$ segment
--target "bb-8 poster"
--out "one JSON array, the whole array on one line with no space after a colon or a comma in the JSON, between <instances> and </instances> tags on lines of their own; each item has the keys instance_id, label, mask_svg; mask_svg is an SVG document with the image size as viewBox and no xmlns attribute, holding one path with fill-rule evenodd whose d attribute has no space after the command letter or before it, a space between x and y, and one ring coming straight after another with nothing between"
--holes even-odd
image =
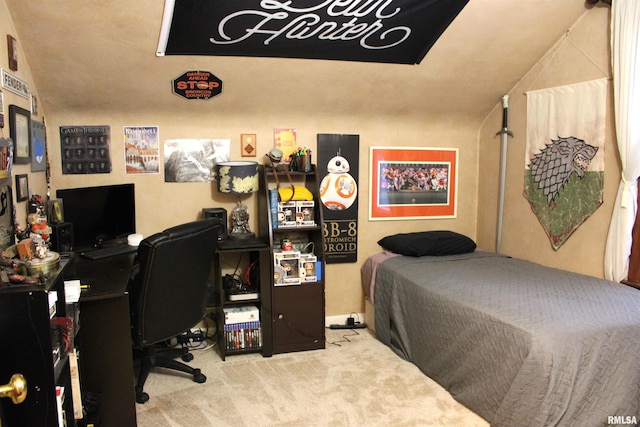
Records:
<instances>
[{"instance_id":1,"label":"bb-8 poster","mask_svg":"<svg viewBox=\"0 0 640 427\"><path fill-rule=\"evenodd\" d=\"M331 134L318 134L317 147L317 164L318 176L321 181L320 186L320 198L323 210L325 247L325 259L327 263L340 263L357 262L357 228L358 206L359 146L359 135Z\"/></svg>"}]
</instances>

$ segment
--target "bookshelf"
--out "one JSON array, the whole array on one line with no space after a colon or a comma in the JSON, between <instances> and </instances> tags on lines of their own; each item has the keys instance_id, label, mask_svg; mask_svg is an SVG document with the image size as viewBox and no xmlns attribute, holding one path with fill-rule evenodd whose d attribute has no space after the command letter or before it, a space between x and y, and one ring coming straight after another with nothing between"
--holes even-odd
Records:
<instances>
[{"instance_id":1,"label":"bookshelf","mask_svg":"<svg viewBox=\"0 0 640 427\"><path fill-rule=\"evenodd\" d=\"M278 204L277 181L282 189L291 187L282 165L275 172L270 166L260 165L259 216L259 232L270 250L270 266L271 290L270 313L273 354L325 348L325 298L325 271L322 209L320 209L319 182L315 165L307 172L289 172L294 184L302 191L295 192L305 194L307 199Z\"/></svg>"},{"instance_id":2,"label":"bookshelf","mask_svg":"<svg viewBox=\"0 0 640 427\"><path fill-rule=\"evenodd\" d=\"M222 244L217 248L214 260L214 273L217 279L214 295L214 305L216 309L217 338L220 355L223 361L229 355L260 352L264 357L272 355L271 321L271 291L270 286L271 271L270 267L271 257L269 246L261 242L253 242L245 246L226 247ZM258 285L254 292L241 295L233 294L225 288L225 276L233 278L233 273L223 274L223 270L230 268L245 273L250 265L258 269Z\"/></svg>"}]
</instances>

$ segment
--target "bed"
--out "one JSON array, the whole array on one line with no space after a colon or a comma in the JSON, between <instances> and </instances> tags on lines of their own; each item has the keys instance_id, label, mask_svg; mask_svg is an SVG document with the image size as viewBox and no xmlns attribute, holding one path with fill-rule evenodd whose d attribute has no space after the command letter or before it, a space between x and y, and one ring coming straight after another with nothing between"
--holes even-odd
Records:
<instances>
[{"instance_id":1,"label":"bed","mask_svg":"<svg viewBox=\"0 0 640 427\"><path fill-rule=\"evenodd\" d=\"M640 291L621 284L544 266L498 254L474 250L468 253L436 256L407 256L388 251L370 257L362 266L364 292L375 311L375 336L403 358L417 365L422 371L449 391L453 397L495 426L596 426L622 420L629 423L640 419Z\"/></svg>"}]
</instances>

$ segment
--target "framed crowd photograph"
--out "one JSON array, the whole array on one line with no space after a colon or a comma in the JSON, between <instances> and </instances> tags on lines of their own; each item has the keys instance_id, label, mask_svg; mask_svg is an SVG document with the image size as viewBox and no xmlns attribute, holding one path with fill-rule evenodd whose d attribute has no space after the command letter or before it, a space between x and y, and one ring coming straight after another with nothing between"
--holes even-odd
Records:
<instances>
[{"instance_id":1,"label":"framed crowd photograph","mask_svg":"<svg viewBox=\"0 0 640 427\"><path fill-rule=\"evenodd\" d=\"M31 161L30 155L31 137L31 123L30 112L27 110L14 105L9 105L10 135L14 143L14 164L29 164Z\"/></svg>"},{"instance_id":2,"label":"framed crowd photograph","mask_svg":"<svg viewBox=\"0 0 640 427\"><path fill-rule=\"evenodd\" d=\"M18 174L15 176L16 188L16 200L19 202L27 200L29 196L28 178L28 174Z\"/></svg>"},{"instance_id":3,"label":"framed crowd photograph","mask_svg":"<svg viewBox=\"0 0 640 427\"><path fill-rule=\"evenodd\" d=\"M370 191L369 220L439 219L456 217L457 175L458 149L402 147L370 147Z\"/></svg>"}]
</instances>

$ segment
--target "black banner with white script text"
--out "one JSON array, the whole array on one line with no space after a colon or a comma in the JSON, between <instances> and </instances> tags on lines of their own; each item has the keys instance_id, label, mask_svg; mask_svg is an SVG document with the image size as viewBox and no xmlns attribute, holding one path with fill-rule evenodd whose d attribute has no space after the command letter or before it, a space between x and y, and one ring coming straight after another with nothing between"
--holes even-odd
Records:
<instances>
[{"instance_id":1,"label":"black banner with white script text","mask_svg":"<svg viewBox=\"0 0 640 427\"><path fill-rule=\"evenodd\" d=\"M275 57L325 59L371 62L418 64L469 0L217 0L165 0L164 18L156 55L202 55Z\"/></svg>"}]
</instances>

